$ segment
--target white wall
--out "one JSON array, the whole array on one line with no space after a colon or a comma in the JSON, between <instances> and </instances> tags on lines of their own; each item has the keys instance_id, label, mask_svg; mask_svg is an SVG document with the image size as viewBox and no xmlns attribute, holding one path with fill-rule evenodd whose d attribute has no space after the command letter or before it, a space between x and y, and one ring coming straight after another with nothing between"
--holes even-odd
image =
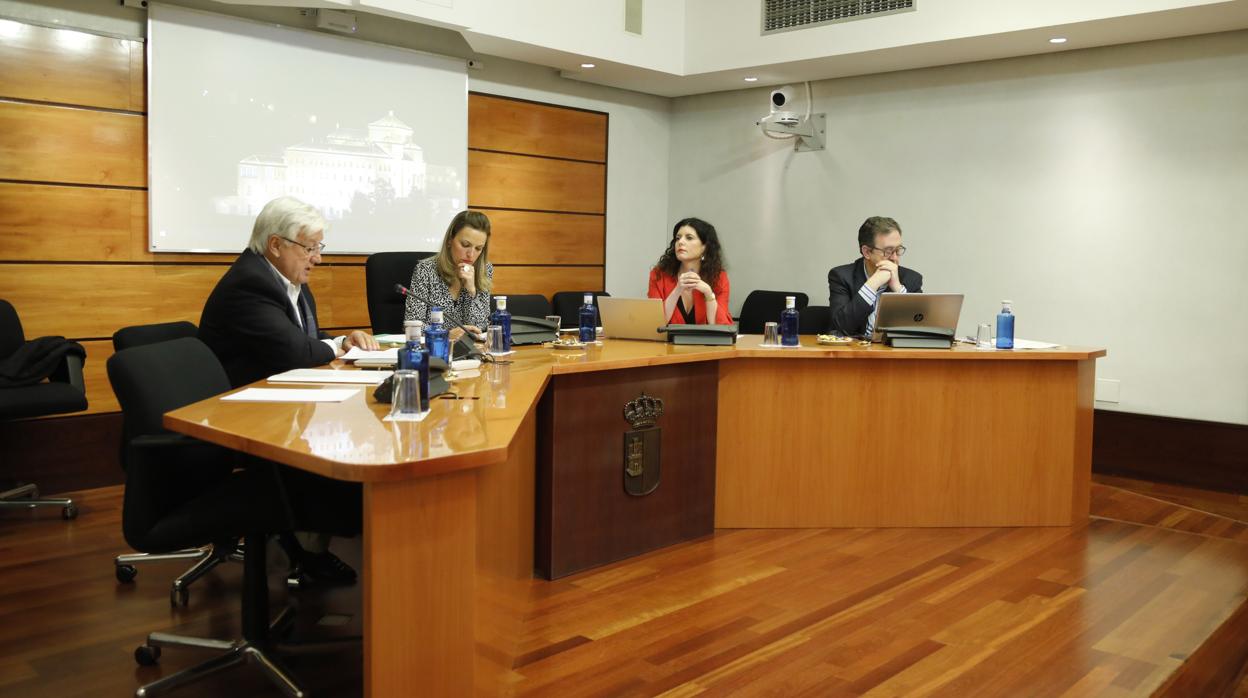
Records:
<instances>
[{"instance_id":1,"label":"white wall","mask_svg":"<svg viewBox=\"0 0 1248 698\"><path fill-rule=\"evenodd\" d=\"M1121 403L1100 408L1248 424L1248 234L1248 31L814 83L815 111L828 113L828 150L795 154L789 144L764 138L752 124L766 110L768 90L758 89L676 99L672 130L670 219L697 214L718 225L729 257L736 311L749 289L786 288L810 293L812 304L827 304L826 271L857 256L856 229L867 215L888 215L899 220L911 251L902 262L924 273L926 290L966 293L960 334L993 319L1000 299L1015 300L1018 337L1107 347L1110 355L1098 362L1098 378L1121 379Z\"/></svg>"},{"instance_id":2,"label":"white wall","mask_svg":"<svg viewBox=\"0 0 1248 698\"><path fill-rule=\"evenodd\" d=\"M469 71L469 90L607 112L609 116L607 211L606 290L615 295L644 296L648 269L665 246L667 232L668 161L671 99L559 78L553 69L484 55L484 69ZM0 16L136 37L144 36L146 13L99 0L0 0ZM359 39L465 58L474 55L460 35L452 31L362 13L358 14ZM203 0L187 0L175 4L297 27L312 27L315 21L290 8L262 8L221 5Z\"/></svg>"}]
</instances>

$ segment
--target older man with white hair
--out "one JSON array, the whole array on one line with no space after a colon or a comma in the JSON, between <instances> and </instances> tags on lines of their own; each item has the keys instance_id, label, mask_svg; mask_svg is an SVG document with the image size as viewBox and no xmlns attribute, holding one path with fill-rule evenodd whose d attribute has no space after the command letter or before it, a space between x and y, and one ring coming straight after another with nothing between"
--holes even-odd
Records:
<instances>
[{"instance_id":1,"label":"older man with white hair","mask_svg":"<svg viewBox=\"0 0 1248 698\"><path fill-rule=\"evenodd\" d=\"M233 386L237 387L287 370L327 364L354 346L372 350L379 348L373 336L358 330L333 339L319 328L314 297L306 284L313 269L320 262L326 223L316 208L292 197L281 197L267 203L255 221L248 249L244 250L212 291L201 315L199 337L219 358ZM357 531L361 518L359 485L335 481L287 468L284 477L294 510L312 510L314 519L326 525L322 530ZM291 580L347 584L355 580L356 572L327 550L329 537L321 535L306 538L302 547L289 532L280 538L292 562Z\"/></svg>"},{"instance_id":2,"label":"older man with white hair","mask_svg":"<svg viewBox=\"0 0 1248 698\"><path fill-rule=\"evenodd\" d=\"M290 369L311 367L328 363L354 346L375 351L379 346L371 335L357 330L333 339L319 329L314 298L306 284L313 269L320 262L326 223L315 208L290 196L270 200L256 218L248 249L241 254L210 294L201 317L199 336L220 359L233 386L240 386Z\"/></svg>"}]
</instances>

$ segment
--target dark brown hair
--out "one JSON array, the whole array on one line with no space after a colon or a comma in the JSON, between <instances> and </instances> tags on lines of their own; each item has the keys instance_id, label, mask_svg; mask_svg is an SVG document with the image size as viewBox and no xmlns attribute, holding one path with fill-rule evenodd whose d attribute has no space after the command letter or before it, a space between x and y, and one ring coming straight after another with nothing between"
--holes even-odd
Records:
<instances>
[{"instance_id":1,"label":"dark brown hair","mask_svg":"<svg viewBox=\"0 0 1248 698\"><path fill-rule=\"evenodd\" d=\"M675 242L680 230L686 226L692 228L704 246L699 275L709 285L714 286L725 267L721 246L714 226L703 220L691 217L679 221L674 225L669 245L656 264L656 268L674 278L680 273L681 263L675 253Z\"/></svg>"},{"instance_id":2,"label":"dark brown hair","mask_svg":"<svg viewBox=\"0 0 1248 698\"><path fill-rule=\"evenodd\" d=\"M886 234L894 230L901 233L901 228L895 220L888 217L874 216L866 219L860 228L858 234L858 243L862 246L874 247L876 236Z\"/></svg>"}]
</instances>

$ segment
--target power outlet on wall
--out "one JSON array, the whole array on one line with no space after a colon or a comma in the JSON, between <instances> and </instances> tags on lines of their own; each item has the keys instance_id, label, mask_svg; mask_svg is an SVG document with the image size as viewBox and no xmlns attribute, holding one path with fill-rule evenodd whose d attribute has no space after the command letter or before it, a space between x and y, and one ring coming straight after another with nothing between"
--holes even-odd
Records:
<instances>
[{"instance_id":1,"label":"power outlet on wall","mask_svg":"<svg viewBox=\"0 0 1248 698\"><path fill-rule=\"evenodd\" d=\"M1095 401L1099 402L1118 403L1120 392L1120 380L1112 379L1097 379L1095 385Z\"/></svg>"}]
</instances>

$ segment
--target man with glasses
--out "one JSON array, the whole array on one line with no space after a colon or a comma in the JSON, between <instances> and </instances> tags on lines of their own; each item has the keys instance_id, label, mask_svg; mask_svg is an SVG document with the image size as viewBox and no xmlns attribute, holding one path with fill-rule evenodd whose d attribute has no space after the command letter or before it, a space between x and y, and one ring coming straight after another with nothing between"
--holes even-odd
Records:
<instances>
[{"instance_id":1,"label":"man with glasses","mask_svg":"<svg viewBox=\"0 0 1248 698\"><path fill-rule=\"evenodd\" d=\"M327 364L354 346L373 351L379 348L373 336L358 330L333 339L319 328L314 297L306 284L314 267L320 263L326 222L315 208L292 197L281 197L268 202L256 218L249 244L223 276L209 296L200 319L199 338L218 356L234 388L287 370ZM283 480L294 511L312 511L299 520L322 522L326 530L357 532L362 519L361 490L357 484L335 481L291 468L282 468ZM288 582L301 585L309 583L348 584L355 581L357 573L328 550L329 536L308 533L302 546L289 531L279 538L292 563Z\"/></svg>"},{"instance_id":2,"label":"man with glasses","mask_svg":"<svg viewBox=\"0 0 1248 698\"><path fill-rule=\"evenodd\" d=\"M353 347L372 350L379 348L373 336L358 330L333 339L318 327L315 299L306 284L311 271L321 260L326 222L315 208L292 197L281 197L267 203L255 221L248 249L239 256L209 296L200 320L199 336L220 359L233 386L239 386L291 369L327 364Z\"/></svg>"},{"instance_id":3,"label":"man with glasses","mask_svg":"<svg viewBox=\"0 0 1248 698\"><path fill-rule=\"evenodd\" d=\"M922 293L922 276L917 271L900 267L900 258L906 252L900 227L893 218L875 216L867 219L859 229L858 236L861 258L851 263L832 268L828 275L831 321L831 331L845 335L870 337L874 330L874 324L880 293Z\"/></svg>"}]
</instances>

